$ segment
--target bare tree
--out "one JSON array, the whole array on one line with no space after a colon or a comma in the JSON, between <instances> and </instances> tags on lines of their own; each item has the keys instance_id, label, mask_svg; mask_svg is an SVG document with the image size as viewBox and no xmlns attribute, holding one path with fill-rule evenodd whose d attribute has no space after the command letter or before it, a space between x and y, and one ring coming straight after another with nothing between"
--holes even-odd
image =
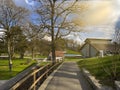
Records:
<instances>
[{"instance_id":1,"label":"bare tree","mask_svg":"<svg viewBox=\"0 0 120 90\"><path fill-rule=\"evenodd\" d=\"M15 57L14 53L16 53L20 54L20 58L23 59L24 58L24 54L27 48L28 44L27 45L28 42L24 33L22 32L25 30L21 29L21 27L20 26L16 26L12 28L11 33L11 35L12 33L11 38L12 49L13 47L12 51L13 50L12 54L13 52L12 57Z\"/></svg>"},{"instance_id":2,"label":"bare tree","mask_svg":"<svg viewBox=\"0 0 120 90\"><path fill-rule=\"evenodd\" d=\"M119 73L119 69L120 55L120 20L118 20L115 26L115 32L113 38L113 44L110 46L107 47L111 49L111 54L112 54L114 55L110 56L109 60L109 64L107 65L106 66L105 61L100 61L101 63L100 64L104 72L109 76L111 80L113 85L115 85L115 81L119 79L120 75Z\"/></svg>"},{"instance_id":3,"label":"bare tree","mask_svg":"<svg viewBox=\"0 0 120 90\"><path fill-rule=\"evenodd\" d=\"M21 28L24 29L24 34L26 35L27 39L29 42L29 47L30 51L32 54L32 59L34 59L34 53L37 49L37 47L39 40L41 40L43 38L45 34L44 27L43 25L37 25L33 23L29 22L28 22L24 25L25 26Z\"/></svg>"},{"instance_id":4,"label":"bare tree","mask_svg":"<svg viewBox=\"0 0 120 90\"><path fill-rule=\"evenodd\" d=\"M17 24L19 26L21 22L22 24L23 20L24 19L27 12L28 11L23 8L19 7L18 7L14 4L12 0L7 1L9 0L1 0L0 3L0 27L4 29L5 29L5 33L7 42L7 49L9 60L9 70L12 71L12 52L11 54L12 50L11 37L12 33L11 32L12 27L16 26Z\"/></svg>"},{"instance_id":5,"label":"bare tree","mask_svg":"<svg viewBox=\"0 0 120 90\"><path fill-rule=\"evenodd\" d=\"M115 45L116 52L120 54L120 17L116 23L115 27L115 31L113 41Z\"/></svg>"},{"instance_id":6,"label":"bare tree","mask_svg":"<svg viewBox=\"0 0 120 90\"><path fill-rule=\"evenodd\" d=\"M72 15L72 10L74 9L72 9L76 3L78 1L76 0L70 0L72 1L64 0L39 0L39 4L40 6L41 7L37 8L37 13L39 14L41 23L42 24L46 27L45 30L47 30L48 33L51 37L51 44L52 60L54 64L56 62L55 49L56 51L55 45L55 41L60 38L65 36L71 33L71 31L74 31L74 22L73 24L69 16Z\"/></svg>"}]
</instances>

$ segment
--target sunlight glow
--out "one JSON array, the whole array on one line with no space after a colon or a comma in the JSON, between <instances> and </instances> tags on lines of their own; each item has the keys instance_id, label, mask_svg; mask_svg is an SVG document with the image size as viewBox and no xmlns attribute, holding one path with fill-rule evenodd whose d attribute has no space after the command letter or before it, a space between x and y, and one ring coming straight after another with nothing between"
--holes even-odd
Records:
<instances>
[{"instance_id":1,"label":"sunlight glow","mask_svg":"<svg viewBox=\"0 0 120 90\"><path fill-rule=\"evenodd\" d=\"M78 18L76 18L75 17L74 22L80 25L81 26L92 25L96 25L106 23L111 18L110 15L112 14L113 10L112 2L110 1L100 1L102 2L95 1L95 3L91 2L89 2L89 7L86 12L84 12L81 14L80 12Z\"/></svg>"}]
</instances>

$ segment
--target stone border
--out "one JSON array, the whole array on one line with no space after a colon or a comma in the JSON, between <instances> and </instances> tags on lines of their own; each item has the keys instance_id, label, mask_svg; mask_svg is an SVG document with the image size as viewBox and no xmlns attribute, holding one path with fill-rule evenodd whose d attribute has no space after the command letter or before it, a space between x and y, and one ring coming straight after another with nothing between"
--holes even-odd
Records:
<instances>
[{"instance_id":1,"label":"stone border","mask_svg":"<svg viewBox=\"0 0 120 90\"><path fill-rule=\"evenodd\" d=\"M0 87L5 83L9 80L0 80Z\"/></svg>"},{"instance_id":2,"label":"stone border","mask_svg":"<svg viewBox=\"0 0 120 90\"><path fill-rule=\"evenodd\" d=\"M115 81L116 89L119 90L120 90L120 81Z\"/></svg>"},{"instance_id":3,"label":"stone border","mask_svg":"<svg viewBox=\"0 0 120 90\"><path fill-rule=\"evenodd\" d=\"M98 82L100 81L95 78L95 77L90 74L90 72L83 68L82 67L82 72L85 77L92 86L94 89L95 90L114 90L112 88L107 86L104 86Z\"/></svg>"},{"instance_id":4,"label":"stone border","mask_svg":"<svg viewBox=\"0 0 120 90\"><path fill-rule=\"evenodd\" d=\"M42 84L39 88L38 90L45 90L45 89L49 83L52 79L54 75L62 65L64 62L62 64L57 67L57 69L52 72Z\"/></svg>"}]
</instances>

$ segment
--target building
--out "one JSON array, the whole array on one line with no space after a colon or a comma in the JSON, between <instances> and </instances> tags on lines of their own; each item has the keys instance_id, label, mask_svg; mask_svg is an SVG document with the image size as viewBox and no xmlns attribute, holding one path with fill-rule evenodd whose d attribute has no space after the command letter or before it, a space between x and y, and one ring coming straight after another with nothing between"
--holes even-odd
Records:
<instances>
[{"instance_id":1,"label":"building","mask_svg":"<svg viewBox=\"0 0 120 90\"><path fill-rule=\"evenodd\" d=\"M62 51L55 51L56 59L57 60L63 60L64 58L64 53L66 52ZM48 59L51 59L52 57L52 51L49 55Z\"/></svg>"},{"instance_id":2,"label":"building","mask_svg":"<svg viewBox=\"0 0 120 90\"><path fill-rule=\"evenodd\" d=\"M113 52L114 46L112 42L111 41L113 40L109 39L99 39L89 38L85 40L85 44L81 47L80 51L82 55L84 58L91 57L101 56L101 57L105 55L106 54Z\"/></svg>"}]
</instances>

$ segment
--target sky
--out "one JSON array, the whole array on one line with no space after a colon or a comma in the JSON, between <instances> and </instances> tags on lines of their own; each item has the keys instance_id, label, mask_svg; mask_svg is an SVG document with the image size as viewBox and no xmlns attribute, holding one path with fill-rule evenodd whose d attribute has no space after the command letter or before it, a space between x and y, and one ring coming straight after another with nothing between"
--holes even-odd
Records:
<instances>
[{"instance_id":1,"label":"sky","mask_svg":"<svg viewBox=\"0 0 120 90\"><path fill-rule=\"evenodd\" d=\"M80 31L82 28L82 32L73 34L71 34L67 37L72 38L76 38L77 41L83 41L87 38L110 38L114 37L112 35L114 34L116 22L119 20L120 14L120 0L90 0L88 1L84 1L81 3L86 3L86 6L87 4L89 8L84 12L83 13L79 12L73 17L74 22L78 25L80 26ZM13 0L16 4L16 5L24 7L28 9L32 12L33 9L36 5L36 3L31 0ZM79 2L78 5L79 7ZM82 21L82 25L81 23Z\"/></svg>"},{"instance_id":2,"label":"sky","mask_svg":"<svg viewBox=\"0 0 120 90\"><path fill-rule=\"evenodd\" d=\"M81 11L80 13L78 13L76 20L75 20L77 24L78 24L82 27L85 29L82 31L86 31L87 32L83 32L80 34L82 39L84 40L86 38L112 38L114 33L116 24L119 19L120 15L120 0L92 0L90 1L86 1L89 6L89 8L85 13L84 11L81 15ZM80 22L82 21L82 26Z\"/></svg>"}]
</instances>

